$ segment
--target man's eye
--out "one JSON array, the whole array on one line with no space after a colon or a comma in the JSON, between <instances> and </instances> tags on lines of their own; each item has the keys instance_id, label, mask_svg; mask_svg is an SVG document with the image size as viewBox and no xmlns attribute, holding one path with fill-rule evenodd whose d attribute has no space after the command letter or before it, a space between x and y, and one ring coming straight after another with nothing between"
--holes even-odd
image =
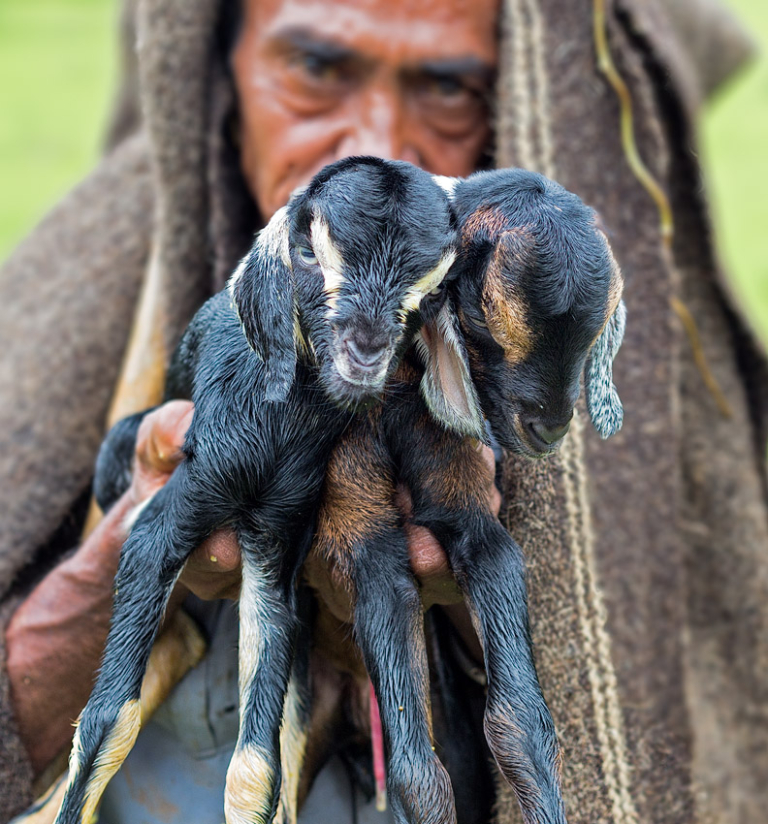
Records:
<instances>
[{"instance_id":1,"label":"man's eye","mask_svg":"<svg viewBox=\"0 0 768 824\"><path fill-rule=\"evenodd\" d=\"M312 249L309 246L303 245L296 248L300 259L305 265L316 265L318 261Z\"/></svg>"},{"instance_id":2,"label":"man's eye","mask_svg":"<svg viewBox=\"0 0 768 824\"><path fill-rule=\"evenodd\" d=\"M452 97L460 94L469 92L461 81L457 78L449 76L439 76L429 79L429 91L433 94L445 97Z\"/></svg>"},{"instance_id":3,"label":"man's eye","mask_svg":"<svg viewBox=\"0 0 768 824\"><path fill-rule=\"evenodd\" d=\"M298 56L296 62L303 71L308 75L317 80L330 81L337 80L339 73L338 67L335 63L322 58L316 55L304 53Z\"/></svg>"},{"instance_id":4,"label":"man's eye","mask_svg":"<svg viewBox=\"0 0 768 824\"><path fill-rule=\"evenodd\" d=\"M299 51L290 56L289 64L298 79L310 86L327 86L339 83L344 79L343 65L337 60L328 58L311 52Z\"/></svg>"},{"instance_id":5,"label":"man's eye","mask_svg":"<svg viewBox=\"0 0 768 824\"><path fill-rule=\"evenodd\" d=\"M476 94L459 76L447 75L430 75L423 77L419 84L421 93L426 98L440 104L452 106L474 103L476 99Z\"/></svg>"}]
</instances>

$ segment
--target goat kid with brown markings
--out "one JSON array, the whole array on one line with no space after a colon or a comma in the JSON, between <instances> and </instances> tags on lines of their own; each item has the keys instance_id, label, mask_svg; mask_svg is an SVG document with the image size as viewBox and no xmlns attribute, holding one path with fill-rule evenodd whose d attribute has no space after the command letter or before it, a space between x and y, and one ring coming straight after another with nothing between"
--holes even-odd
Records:
<instances>
[{"instance_id":1,"label":"goat kid with brown markings","mask_svg":"<svg viewBox=\"0 0 768 824\"><path fill-rule=\"evenodd\" d=\"M411 571L401 515L394 503L396 484L405 483L413 499L413 523L429 528L443 546L467 604L483 649L488 685L484 733L501 771L517 793L525 824L566 824L560 785L560 752L552 720L541 692L534 667L528 621L523 553L489 508L485 487L487 469L472 439L487 440L485 420L500 446L537 459L555 450L568 430L584 372L588 412L598 432L606 438L621 427L623 411L612 380L612 363L622 340L625 319L620 272L594 212L561 186L537 174L515 169L476 174L465 180L441 179L452 198L462 234L460 251L446 304L417 336L418 355L410 351L388 386L384 404L354 421L330 459L313 553L319 553L348 591L354 610L354 630L377 695L385 740L388 791L397 821L412 824L450 824L457 819L451 782L435 752L430 720L428 671L419 592Z\"/></svg>"},{"instance_id":2,"label":"goat kid with brown markings","mask_svg":"<svg viewBox=\"0 0 768 824\"><path fill-rule=\"evenodd\" d=\"M276 811L281 780L278 738L298 627L296 577L309 549L326 464L335 442L357 410L378 397L420 325L440 304L439 288L455 257L455 225L446 196L428 175L410 164L354 157L325 168L270 221L224 291L205 304L187 329L169 373L168 397L192 397L195 413L184 444L185 458L162 489L142 506L122 551L115 586L114 613L99 677L75 733L66 792L56 824L89 824L104 788L132 747L139 730L139 692L149 653L171 591L189 554L215 530L225 525L235 530L242 550L243 574L240 608L240 725L238 742L228 771L225 807L228 824L272 821ZM128 432L135 436L136 416L116 431L118 461Z\"/></svg>"}]
</instances>

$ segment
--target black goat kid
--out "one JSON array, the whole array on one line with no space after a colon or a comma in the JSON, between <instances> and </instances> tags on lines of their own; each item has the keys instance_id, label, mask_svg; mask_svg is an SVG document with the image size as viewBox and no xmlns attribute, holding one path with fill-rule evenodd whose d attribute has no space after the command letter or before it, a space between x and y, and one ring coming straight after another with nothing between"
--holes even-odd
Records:
<instances>
[{"instance_id":1,"label":"black goat kid","mask_svg":"<svg viewBox=\"0 0 768 824\"><path fill-rule=\"evenodd\" d=\"M500 446L535 458L553 452L568 429L584 371L589 415L603 438L621 427L622 409L612 381L612 364L623 335L622 277L593 211L559 185L539 175L519 170L502 170L441 182L452 195L462 242L448 299L434 321L426 323L416 339L420 359L411 351L390 382L383 404L355 420L337 446L329 465L314 548L336 570L353 600L356 636L377 695L385 739L388 790L397 821L413 824L450 824L457 820L451 783L435 751L430 725L428 670L419 593L411 572L400 513L394 503L396 483L402 482L411 490L414 523L429 528L444 547L483 647L488 684L484 734L500 768L516 792L526 824L566 824L560 785L560 753L551 716L541 693L531 653L522 552L490 510L485 492L486 466L472 439L485 440L484 418ZM470 809L463 809L460 819L475 820Z\"/></svg>"},{"instance_id":2,"label":"black goat kid","mask_svg":"<svg viewBox=\"0 0 768 824\"><path fill-rule=\"evenodd\" d=\"M144 505L122 550L116 581L113 618L99 677L75 732L67 787L57 824L89 824L104 788L133 745L139 728L139 694L148 656L171 591L189 554L214 530L227 524L235 529L244 556L240 613L240 725L238 743L227 775L226 810L228 824L269 822L276 811L280 781L278 738L297 629L295 580L311 543L319 494L331 448L357 409L380 395L423 320L441 308L441 284L455 257L455 225L445 194L429 175L407 164L355 157L325 168L270 221L224 291L202 307L184 336L169 374L168 395L193 398L196 410L184 446L185 460L161 490Z\"/></svg>"}]
</instances>

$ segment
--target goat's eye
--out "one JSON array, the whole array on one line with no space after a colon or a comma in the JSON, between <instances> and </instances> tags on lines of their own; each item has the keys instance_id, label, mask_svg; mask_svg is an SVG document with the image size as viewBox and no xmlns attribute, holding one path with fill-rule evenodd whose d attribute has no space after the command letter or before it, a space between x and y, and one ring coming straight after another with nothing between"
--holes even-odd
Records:
<instances>
[{"instance_id":1,"label":"goat's eye","mask_svg":"<svg viewBox=\"0 0 768 824\"><path fill-rule=\"evenodd\" d=\"M297 248L299 257L304 264L309 265L315 265L318 261L312 249L308 246L302 245Z\"/></svg>"},{"instance_id":2,"label":"goat's eye","mask_svg":"<svg viewBox=\"0 0 768 824\"><path fill-rule=\"evenodd\" d=\"M481 329L487 329L487 324L484 318L478 316L472 315L467 315L470 324Z\"/></svg>"},{"instance_id":3,"label":"goat's eye","mask_svg":"<svg viewBox=\"0 0 768 824\"><path fill-rule=\"evenodd\" d=\"M443 293L444 288L441 284L429 291L428 295L434 297L438 296Z\"/></svg>"}]
</instances>

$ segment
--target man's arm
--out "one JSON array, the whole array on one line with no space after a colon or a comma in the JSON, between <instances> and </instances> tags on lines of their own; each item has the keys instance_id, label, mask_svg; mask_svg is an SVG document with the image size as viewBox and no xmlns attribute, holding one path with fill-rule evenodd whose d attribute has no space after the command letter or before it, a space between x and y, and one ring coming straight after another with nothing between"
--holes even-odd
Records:
<instances>
[{"instance_id":1,"label":"man's arm","mask_svg":"<svg viewBox=\"0 0 768 824\"><path fill-rule=\"evenodd\" d=\"M72 736L72 724L89 697L107 635L112 607L112 588L122 544L127 536L125 521L135 507L164 485L182 458L180 450L194 410L190 402L172 401L146 416L138 432L132 485L73 556L60 564L43 579L15 613L6 631L7 665L18 728L37 774L60 753ZM412 568L421 585L424 607L442 604L470 651L481 661L480 648L442 548L428 529L406 524ZM204 543L188 560L170 606L179 604L189 590L202 599L237 598L240 584L240 553L233 531L221 531ZM351 607L342 587L330 573L313 569L309 572L322 605L351 622ZM493 483L493 457L489 449L488 494L498 512L500 497ZM399 502L407 520L411 501L403 489Z\"/></svg>"},{"instance_id":2,"label":"man's arm","mask_svg":"<svg viewBox=\"0 0 768 824\"><path fill-rule=\"evenodd\" d=\"M147 416L138 433L133 483L75 554L52 570L14 613L6 632L7 664L17 725L35 771L39 773L66 745L73 733L72 723L88 699L106 639L112 607L112 589L121 547L127 535L125 521L131 510L165 483L181 458L179 450L193 411L190 403L173 402ZM240 584L239 552L232 536L222 533L203 544L190 559L171 603L178 604L190 589L202 598L235 597Z\"/></svg>"}]
</instances>

